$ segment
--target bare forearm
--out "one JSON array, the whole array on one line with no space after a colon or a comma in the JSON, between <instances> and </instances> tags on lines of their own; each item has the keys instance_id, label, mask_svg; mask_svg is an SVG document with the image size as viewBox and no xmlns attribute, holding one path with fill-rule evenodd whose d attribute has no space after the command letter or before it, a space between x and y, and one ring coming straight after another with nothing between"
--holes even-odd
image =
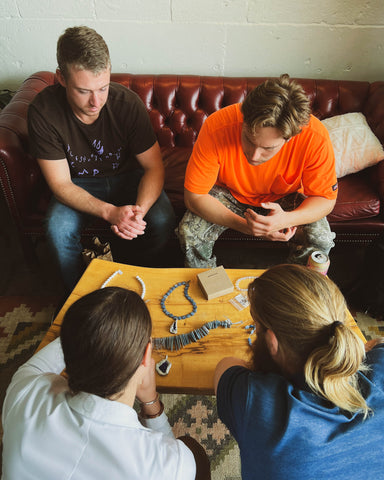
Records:
<instances>
[{"instance_id":1,"label":"bare forearm","mask_svg":"<svg viewBox=\"0 0 384 480\"><path fill-rule=\"evenodd\" d=\"M258 214L249 208L244 214L253 235L263 237L273 241L289 241L296 232L297 226L312 223L326 216L333 208L335 201L326 199L322 197L307 197L299 207L292 211L284 211L278 203L272 202L265 202L260 205L266 209L267 215Z\"/></svg>"},{"instance_id":2,"label":"bare forearm","mask_svg":"<svg viewBox=\"0 0 384 480\"><path fill-rule=\"evenodd\" d=\"M315 222L328 215L332 211L336 201L327 199L322 197L308 197L294 210L290 212L285 212L285 222L287 223L280 228L287 228L289 227L303 225Z\"/></svg>"},{"instance_id":3,"label":"bare forearm","mask_svg":"<svg viewBox=\"0 0 384 480\"><path fill-rule=\"evenodd\" d=\"M246 219L233 212L223 205L220 201L208 194L206 195L194 195L192 196L186 191L185 199L185 203L188 209L197 215L212 223L230 228L234 230L249 234L249 230Z\"/></svg>"},{"instance_id":4,"label":"bare forearm","mask_svg":"<svg viewBox=\"0 0 384 480\"><path fill-rule=\"evenodd\" d=\"M99 217L111 223L113 212L115 208L112 204L105 202L95 197L82 188L71 182L59 185L54 188L53 193L57 200L71 208L93 216Z\"/></svg>"},{"instance_id":5,"label":"bare forearm","mask_svg":"<svg viewBox=\"0 0 384 480\"><path fill-rule=\"evenodd\" d=\"M54 196L62 203L78 211L102 218L108 221L114 206L108 203L102 201L96 198L82 188L73 183L71 178L68 161L64 158L61 160L51 160L37 159L43 175Z\"/></svg>"},{"instance_id":6,"label":"bare forearm","mask_svg":"<svg viewBox=\"0 0 384 480\"><path fill-rule=\"evenodd\" d=\"M260 236L274 240L288 241L294 234L297 226L312 223L324 217L332 211L335 201L326 199L322 197L309 197L304 200L300 206L291 212L285 211L277 204L272 202L261 204L266 210L266 215L259 214L249 209L245 212L244 217L238 215L231 211L215 198L208 194L204 195L195 194L186 190L185 193L185 201L187 208L207 221L233 229L249 235Z\"/></svg>"},{"instance_id":7,"label":"bare forearm","mask_svg":"<svg viewBox=\"0 0 384 480\"><path fill-rule=\"evenodd\" d=\"M144 152L136 156L138 161L144 170L144 174L139 184L136 205L140 206L144 216L159 197L163 188L165 175L163 163L159 145L156 141L154 145Z\"/></svg>"},{"instance_id":8,"label":"bare forearm","mask_svg":"<svg viewBox=\"0 0 384 480\"><path fill-rule=\"evenodd\" d=\"M140 206L145 215L152 206L158 199L162 191L164 183L164 169L157 169L155 170L147 170L142 177L138 187L138 193L136 201L136 204Z\"/></svg>"}]
</instances>

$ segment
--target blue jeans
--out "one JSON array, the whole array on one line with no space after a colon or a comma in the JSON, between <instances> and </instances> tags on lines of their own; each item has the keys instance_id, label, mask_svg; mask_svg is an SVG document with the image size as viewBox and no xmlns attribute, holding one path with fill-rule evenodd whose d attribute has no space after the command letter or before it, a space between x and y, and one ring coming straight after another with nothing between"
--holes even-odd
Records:
<instances>
[{"instance_id":1,"label":"blue jeans","mask_svg":"<svg viewBox=\"0 0 384 480\"><path fill-rule=\"evenodd\" d=\"M92 223L94 217L71 208L52 198L46 217L46 231L49 244L57 261L64 285L68 293L72 290L82 274L85 268L82 256L81 233L82 229ZM119 262L140 265L152 266L165 246L175 225L175 215L171 204L166 194L162 192L159 198L147 213L144 219L147 223L145 234L132 240L124 240L114 235L110 242L114 259ZM141 169L126 174L114 177L100 178L72 178L73 183L81 187L95 197L118 206L136 204L137 188L143 173Z\"/></svg>"}]
</instances>

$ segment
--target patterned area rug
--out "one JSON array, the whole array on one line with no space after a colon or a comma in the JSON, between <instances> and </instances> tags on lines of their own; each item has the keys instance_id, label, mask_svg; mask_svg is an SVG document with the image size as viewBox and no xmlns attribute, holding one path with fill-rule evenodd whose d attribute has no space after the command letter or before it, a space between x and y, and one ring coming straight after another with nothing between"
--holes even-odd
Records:
<instances>
[{"instance_id":1,"label":"patterned area rug","mask_svg":"<svg viewBox=\"0 0 384 480\"><path fill-rule=\"evenodd\" d=\"M48 329L52 320L57 299L54 298L28 297L11 296L13 297L0 297L0 405L2 405L7 387L13 374L21 364L31 357Z\"/></svg>"},{"instance_id":2,"label":"patterned area rug","mask_svg":"<svg viewBox=\"0 0 384 480\"><path fill-rule=\"evenodd\" d=\"M206 450L211 462L212 480L241 480L239 450L237 444L226 428L218 418L215 397L211 396L178 395L174 394L163 394L161 397L174 432L175 436L190 435L202 444ZM33 354L49 327L52 320L57 298L23 297L0 297L0 405L2 406L7 387L14 372ZM374 319L360 312L353 312L358 324L367 340L377 337L384 337L384 322L378 322Z\"/></svg>"},{"instance_id":3,"label":"patterned area rug","mask_svg":"<svg viewBox=\"0 0 384 480\"><path fill-rule=\"evenodd\" d=\"M194 438L204 447L211 462L211 472L213 480L241 480L240 456L238 446L236 442L227 429L217 416L216 400L214 396L206 396L163 394L161 397L175 436L189 435Z\"/></svg>"},{"instance_id":4,"label":"patterned area rug","mask_svg":"<svg viewBox=\"0 0 384 480\"><path fill-rule=\"evenodd\" d=\"M370 340L374 338L380 337L384 337L384 321L379 321L361 312L357 312L352 314L353 315L360 329L363 333L366 339L366 340Z\"/></svg>"},{"instance_id":5,"label":"patterned area rug","mask_svg":"<svg viewBox=\"0 0 384 480\"><path fill-rule=\"evenodd\" d=\"M0 297L0 407L2 407L6 391L12 377L16 370L31 357L44 336L49 327L52 320L57 299L53 298L27 297L11 296L13 297ZM2 455L2 429L0 420L0 452ZM0 477L2 472L2 459L0 465Z\"/></svg>"}]
</instances>

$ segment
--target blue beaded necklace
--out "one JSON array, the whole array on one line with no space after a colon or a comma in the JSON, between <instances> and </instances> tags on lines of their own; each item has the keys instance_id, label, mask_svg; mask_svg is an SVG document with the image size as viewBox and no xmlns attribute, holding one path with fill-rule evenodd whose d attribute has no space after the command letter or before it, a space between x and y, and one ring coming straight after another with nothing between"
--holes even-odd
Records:
<instances>
[{"instance_id":1,"label":"blue beaded necklace","mask_svg":"<svg viewBox=\"0 0 384 480\"><path fill-rule=\"evenodd\" d=\"M170 333L177 334L177 321L188 318L194 315L197 310L197 306L196 302L192 299L188 293L190 281L184 281L177 283L168 290L161 299L160 304L162 310L164 314L174 320L170 328ZM191 303L192 307L192 311L188 314L177 316L173 314L168 311L165 305L166 300L171 294L174 290L184 284L184 295L187 300Z\"/></svg>"}]
</instances>

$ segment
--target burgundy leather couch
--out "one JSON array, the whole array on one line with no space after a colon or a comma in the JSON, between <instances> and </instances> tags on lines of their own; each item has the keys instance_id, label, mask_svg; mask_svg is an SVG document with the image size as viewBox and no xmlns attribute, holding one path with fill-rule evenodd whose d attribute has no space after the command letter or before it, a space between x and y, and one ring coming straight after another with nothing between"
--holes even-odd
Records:
<instances>
[{"instance_id":1,"label":"burgundy leather couch","mask_svg":"<svg viewBox=\"0 0 384 480\"><path fill-rule=\"evenodd\" d=\"M204 120L213 112L232 103L241 102L249 91L266 78L258 77L211 77L180 75L146 75L112 74L112 80L120 83L135 91L142 99L148 111L162 151L166 170L165 188L179 219L185 210L183 199L183 182L186 165L194 143ZM36 161L28 152L28 141L26 117L29 103L39 91L57 81L53 72L37 72L24 82L11 101L0 114L0 179L2 191L20 237L21 244L27 260L34 259L33 240L44 235L43 220L50 194ZM384 230L383 206L384 198L384 161L375 166L340 179L338 200L333 211L328 217L332 229L336 234L336 243L368 245ZM384 143L384 82L375 82L297 79L302 84L310 99L313 113L320 119L351 112L362 112L376 136ZM220 237L219 241L235 243L242 242L241 247L266 245L266 241L228 230ZM85 237L97 234L102 236L110 234L109 226L99 221L83 233Z\"/></svg>"}]
</instances>

